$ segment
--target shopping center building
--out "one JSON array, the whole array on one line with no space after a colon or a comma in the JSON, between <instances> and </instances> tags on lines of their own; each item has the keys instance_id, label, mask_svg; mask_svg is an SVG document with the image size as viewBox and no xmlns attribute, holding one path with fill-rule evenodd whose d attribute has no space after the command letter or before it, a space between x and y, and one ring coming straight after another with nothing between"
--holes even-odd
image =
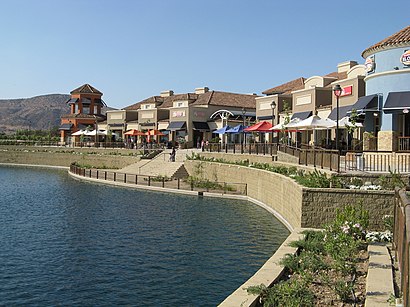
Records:
<instances>
[{"instance_id":1,"label":"shopping center building","mask_svg":"<svg viewBox=\"0 0 410 307\"><path fill-rule=\"evenodd\" d=\"M378 151L406 151L410 150L410 116L409 112L410 108L410 25L402 30L379 42L363 51L362 55L365 60L366 70L366 97L370 97L374 96L378 97L378 103L375 111L366 112L365 117L365 130L370 134L376 138Z\"/></svg>"},{"instance_id":2,"label":"shopping center building","mask_svg":"<svg viewBox=\"0 0 410 307\"><path fill-rule=\"evenodd\" d=\"M260 121L267 121L274 125L284 123L286 118L303 120L313 115L334 120L348 118L354 112L361 127L357 129L355 134L348 134L345 126L339 126L338 136L342 142L347 142L349 149L362 149L366 151L410 151L410 26L409 26L363 51L362 55L365 60L363 64L359 64L355 61L348 61L338 64L336 71L323 76L301 77L261 92L266 96L259 96L255 94L241 94L210 90L206 87L200 87L189 93L176 94L170 89L119 110L107 110L107 121L100 122L105 119L100 110L105 104L101 99L102 93L91 86L86 84L71 92L70 109L71 113L62 117L61 134L62 141L67 142L71 134L83 126L92 125L97 122L100 128L114 132L117 137L122 139L126 130L135 129L142 132L159 131L160 137L153 137L156 142L168 141L177 142L185 147L194 147L203 140L210 140L218 136L224 138L225 142L236 142L242 139L239 135L217 135L214 131L228 125L232 127L239 124L250 125ZM296 132L292 137L296 144L308 144L334 149L336 132L333 128L329 130ZM254 141L278 141L274 133L258 134ZM341 85L341 96L336 97L333 90L336 85Z\"/></svg>"}]
</instances>

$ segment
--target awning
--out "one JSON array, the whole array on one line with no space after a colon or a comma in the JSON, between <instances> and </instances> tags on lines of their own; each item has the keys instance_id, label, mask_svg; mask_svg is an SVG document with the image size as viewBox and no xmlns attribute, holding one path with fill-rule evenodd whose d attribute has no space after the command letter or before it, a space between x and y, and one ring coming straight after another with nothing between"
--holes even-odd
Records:
<instances>
[{"instance_id":1,"label":"awning","mask_svg":"<svg viewBox=\"0 0 410 307\"><path fill-rule=\"evenodd\" d=\"M312 115L312 111L305 111L303 112L298 112L293 114L291 118L291 119L298 118L301 120L303 120L311 116Z\"/></svg>"},{"instance_id":2,"label":"awning","mask_svg":"<svg viewBox=\"0 0 410 307\"><path fill-rule=\"evenodd\" d=\"M91 99L86 98L82 98L81 101L83 105L86 105L91 104Z\"/></svg>"},{"instance_id":3,"label":"awning","mask_svg":"<svg viewBox=\"0 0 410 307\"><path fill-rule=\"evenodd\" d=\"M410 109L410 91L405 91L407 92L390 92L387 97L383 110L386 113L401 112L405 109Z\"/></svg>"},{"instance_id":4,"label":"awning","mask_svg":"<svg viewBox=\"0 0 410 307\"><path fill-rule=\"evenodd\" d=\"M193 129L195 130L206 131L210 131L210 129L207 122L198 122L194 121L192 122L193 124Z\"/></svg>"},{"instance_id":5,"label":"awning","mask_svg":"<svg viewBox=\"0 0 410 307\"><path fill-rule=\"evenodd\" d=\"M169 122L158 122L158 130L162 130L166 130L169 124ZM165 131L161 131L163 132Z\"/></svg>"},{"instance_id":6,"label":"awning","mask_svg":"<svg viewBox=\"0 0 410 307\"><path fill-rule=\"evenodd\" d=\"M346 117L348 112L352 110L353 105L348 105L350 106L345 106L339 107L339 120L343 118L344 117ZM337 108L334 108L329 115L328 118L332 120L336 121L337 113Z\"/></svg>"},{"instance_id":7,"label":"awning","mask_svg":"<svg viewBox=\"0 0 410 307\"><path fill-rule=\"evenodd\" d=\"M271 120L272 119L272 115L268 115L270 116L258 116L257 119L260 120Z\"/></svg>"},{"instance_id":8,"label":"awning","mask_svg":"<svg viewBox=\"0 0 410 307\"><path fill-rule=\"evenodd\" d=\"M71 129L73 126L73 124L69 123L65 123L67 124L62 124L59 128L59 130L67 130L67 131L71 130Z\"/></svg>"},{"instance_id":9,"label":"awning","mask_svg":"<svg viewBox=\"0 0 410 307\"><path fill-rule=\"evenodd\" d=\"M186 128L186 122L184 121L176 121L174 122L170 122L166 130L174 131L181 130L185 130Z\"/></svg>"},{"instance_id":10,"label":"awning","mask_svg":"<svg viewBox=\"0 0 410 307\"><path fill-rule=\"evenodd\" d=\"M66 103L71 104L75 104L78 100L78 98L71 98L71 99L66 102Z\"/></svg>"},{"instance_id":11,"label":"awning","mask_svg":"<svg viewBox=\"0 0 410 307\"><path fill-rule=\"evenodd\" d=\"M361 114L367 111L377 111L379 110L378 101L378 97L377 93L372 95L364 96L359 98L357 102L353 105L351 107L350 111L354 109L356 110L358 114Z\"/></svg>"}]
</instances>

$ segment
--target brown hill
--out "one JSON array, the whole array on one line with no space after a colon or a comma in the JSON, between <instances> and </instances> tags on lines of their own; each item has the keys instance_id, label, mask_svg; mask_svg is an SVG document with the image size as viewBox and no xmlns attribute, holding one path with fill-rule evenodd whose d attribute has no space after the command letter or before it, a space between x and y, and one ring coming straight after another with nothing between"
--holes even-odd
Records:
<instances>
[{"instance_id":1,"label":"brown hill","mask_svg":"<svg viewBox=\"0 0 410 307\"><path fill-rule=\"evenodd\" d=\"M60 126L60 119L61 115L70 113L69 106L65 103L70 99L70 95L60 94L50 94L48 95L43 95L30 98L16 99L0 99L0 132L11 133L21 129L40 130L48 130ZM108 107L103 109L105 114L106 109L113 109Z\"/></svg>"}]
</instances>

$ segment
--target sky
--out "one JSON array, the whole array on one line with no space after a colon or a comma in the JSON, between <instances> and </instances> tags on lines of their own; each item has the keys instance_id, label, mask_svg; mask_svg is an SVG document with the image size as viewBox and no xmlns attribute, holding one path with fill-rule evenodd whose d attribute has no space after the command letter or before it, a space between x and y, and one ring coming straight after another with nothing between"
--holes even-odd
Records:
<instances>
[{"instance_id":1,"label":"sky","mask_svg":"<svg viewBox=\"0 0 410 307\"><path fill-rule=\"evenodd\" d=\"M54 93L65 94L87 82L105 94L101 97L110 107L123 108L166 90L172 90L176 93L193 92L195 88L207 86L211 90L239 93L253 93L260 94L265 90L298 78L327 74L336 70L338 63L351 60L364 64L361 54L365 49L408 26L410 22L405 10L408 6L408 0L372 0L321 1L234 0L0 0L0 99L25 98Z\"/></svg>"}]
</instances>

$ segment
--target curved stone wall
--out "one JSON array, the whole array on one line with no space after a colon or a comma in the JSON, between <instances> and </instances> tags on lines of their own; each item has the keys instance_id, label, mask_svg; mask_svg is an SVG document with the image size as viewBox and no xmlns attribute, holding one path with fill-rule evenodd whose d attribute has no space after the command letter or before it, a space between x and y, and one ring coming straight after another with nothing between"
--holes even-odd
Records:
<instances>
[{"instance_id":1,"label":"curved stone wall","mask_svg":"<svg viewBox=\"0 0 410 307\"><path fill-rule=\"evenodd\" d=\"M337 210L348 205L361 205L370 212L369 229L374 230L384 230L384 225L382 219L385 215L392 215L394 204L394 191L373 191L338 189L328 189L306 188L299 185L292 179L276 173L253 168L220 163L191 160L187 160L184 165L190 175L216 181L247 183L247 196L257 201L264 204L278 214L293 228L320 228L335 218Z\"/></svg>"},{"instance_id":2,"label":"curved stone wall","mask_svg":"<svg viewBox=\"0 0 410 307\"><path fill-rule=\"evenodd\" d=\"M284 218L288 222L292 228L296 228L301 227L302 207L302 188L294 181L286 176L266 171L251 168L219 163L202 162L191 160L187 160L184 165L190 175L216 181L243 183L247 183L247 195L271 208ZM203 167L197 167L201 162Z\"/></svg>"}]
</instances>

